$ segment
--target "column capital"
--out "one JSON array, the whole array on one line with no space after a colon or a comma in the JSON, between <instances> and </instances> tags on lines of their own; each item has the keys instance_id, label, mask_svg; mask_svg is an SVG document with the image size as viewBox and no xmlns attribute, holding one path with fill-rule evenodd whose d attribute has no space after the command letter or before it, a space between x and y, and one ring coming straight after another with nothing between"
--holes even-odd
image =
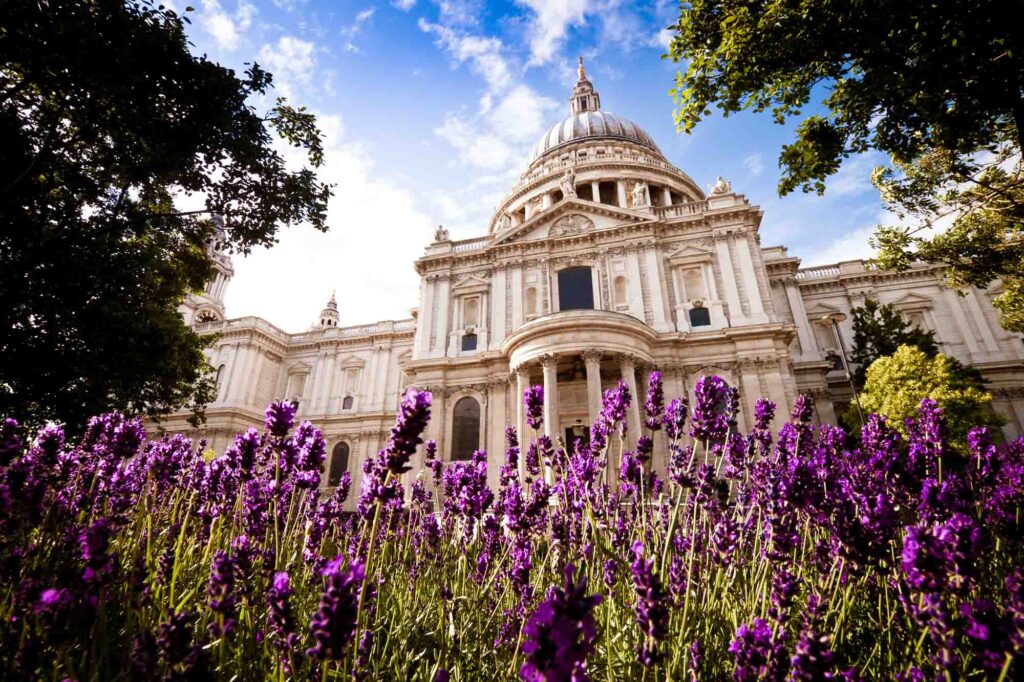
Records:
<instances>
[{"instance_id":1,"label":"column capital","mask_svg":"<svg viewBox=\"0 0 1024 682\"><path fill-rule=\"evenodd\" d=\"M586 349L581 352L581 356L585 363L588 364L600 362L602 355L602 351L595 349Z\"/></svg>"},{"instance_id":2,"label":"column capital","mask_svg":"<svg viewBox=\"0 0 1024 682\"><path fill-rule=\"evenodd\" d=\"M540 356L539 356L538 360L544 369L555 368L557 364L557 355L553 354L545 354Z\"/></svg>"},{"instance_id":3,"label":"column capital","mask_svg":"<svg viewBox=\"0 0 1024 682\"><path fill-rule=\"evenodd\" d=\"M620 367L626 367L635 368L637 363L637 358L630 354L622 354L619 358Z\"/></svg>"}]
</instances>

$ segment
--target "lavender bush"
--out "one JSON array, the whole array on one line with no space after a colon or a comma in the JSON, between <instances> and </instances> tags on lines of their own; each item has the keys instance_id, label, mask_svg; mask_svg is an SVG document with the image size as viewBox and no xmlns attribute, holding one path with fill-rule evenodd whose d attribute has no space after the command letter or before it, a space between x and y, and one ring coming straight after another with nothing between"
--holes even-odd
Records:
<instances>
[{"instance_id":1,"label":"lavender bush","mask_svg":"<svg viewBox=\"0 0 1024 682\"><path fill-rule=\"evenodd\" d=\"M498 490L487 488L487 456L479 451L469 461L445 463L422 437L430 415L430 394L411 389L404 397L389 442L364 465L356 513L344 512L350 478L328 495L319 488L326 450L321 433L308 423L295 424L292 406L278 402L267 408L265 432L246 431L219 457L180 435L146 442L141 422L114 413L92 419L79 443L67 443L60 427L46 426L30 440L11 419L0 423L0 677L7 679L244 679L601 680L1019 679L1024 673L1024 578L1020 513L1024 495L1024 440L997 446L985 428L971 431L965 448L946 442L942 412L927 399L902 436L882 417L871 415L855 448L838 427L811 425L811 403L803 396L778 434L770 429L776 406L758 400L749 435L737 432L738 393L716 376L698 381L692 413L685 399L666 401L656 371L641 407L643 434L627 433L630 392L623 383L605 393L602 414L571 452L541 435L544 392L534 386L525 397L532 436L524 443L508 428ZM652 473L652 453L666 452L667 478Z\"/></svg>"}]
</instances>

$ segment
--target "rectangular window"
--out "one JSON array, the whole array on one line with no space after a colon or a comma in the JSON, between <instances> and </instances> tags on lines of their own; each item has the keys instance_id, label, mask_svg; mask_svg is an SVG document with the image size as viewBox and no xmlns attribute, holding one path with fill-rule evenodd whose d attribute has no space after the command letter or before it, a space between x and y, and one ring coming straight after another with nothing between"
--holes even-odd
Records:
<instances>
[{"instance_id":1,"label":"rectangular window","mask_svg":"<svg viewBox=\"0 0 1024 682\"><path fill-rule=\"evenodd\" d=\"M582 309L594 309L594 303L592 279L592 269L588 267L576 267L562 270L558 272L559 301L559 310L564 311Z\"/></svg>"},{"instance_id":2,"label":"rectangular window","mask_svg":"<svg viewBox=\"0 0 1024 682\"><path fill-rule=\"evenodd\" d=\"M461 351L473 351L477 349L477 334L463 334L461 342Z\"/></svg>"}]
</instances>

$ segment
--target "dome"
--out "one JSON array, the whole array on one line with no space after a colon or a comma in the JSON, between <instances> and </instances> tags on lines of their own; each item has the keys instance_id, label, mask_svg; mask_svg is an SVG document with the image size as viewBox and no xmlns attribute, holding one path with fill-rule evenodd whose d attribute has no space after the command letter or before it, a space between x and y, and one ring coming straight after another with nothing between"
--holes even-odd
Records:
<instances>
[{"instance_id":1,"label":"dome","mask_svg":"<svg viewBox=\"0 0 1024 682\"><path fill-rule=\"evenodd\" d=\"M623 140L644 146L661 155L661 153L651 136L633 122L608 112L597 110L590 110L572 114L548 130L545 134L533 147L530 157L530 163L551 151L567 144L597 138L609 138Z\"/></svg>"}]
</instances>

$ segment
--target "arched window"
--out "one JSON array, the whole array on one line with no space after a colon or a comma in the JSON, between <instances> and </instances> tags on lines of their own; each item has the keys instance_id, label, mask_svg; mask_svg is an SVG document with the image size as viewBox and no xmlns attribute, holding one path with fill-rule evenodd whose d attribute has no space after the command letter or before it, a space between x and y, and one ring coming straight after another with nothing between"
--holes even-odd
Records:
<instances>
[{"instance_id":1,"label":"arched window","mask_svg":"<svg viewBox=\"0 0 1024 682\"><path fill-rule=\"evenodd\" d=\"M695 327L710 326L711 323L709 310L706 308L700 307L690 308L689 315L691 327Z\"/></svg>"},{"instance_id":2,"label":"arched window","mask_svg":"<svg viewBox=\"0 0 1024 682\"><path fill-rule=\"evenodd\" d=\"M614 283L614 298L615 304L619 305L626 304L627 300L627 281L625 277L620 275L615 278Z\"/></svg>"},{"instance_id":3,"label":"arched window","mask_svg":"<svg viewBox=\"0 0 1024 682\"><path fill-rule=\"evenodd\" d=\"M559 303L559 310L563 311L594 308L594 303L592 279L592 269L588 267L574 267L558 271Z\"/></svg>"},{"instance_id":4,"label":"arched window","mask_svg":"<svg viewBox=\"0 0 1024 682\"><path fill-rule=\"evenodd\" d=\"M338 442L333 449L329 469L328 486L333 487L337 486L340 482L342 475L348 471L349 467L350 448L348 444L344 442Z\"/></svg>"},{"instance_id":5,"label":"arched window","mask_svg":"<svg viewBox=\"0 0 1024 682\"><path fill-rule=\"evenodd\" d=\"M480 448L480 430L481 410L479 402L473 397L464 397L455 403L453 411L452 442L451 459L456 460L464 460L469 459L473 452Z\"/></svg>"},{"instance_id":6,"label":"arched window","mask_svg":"<svg viewBox=\"0 0 1024 682\"><path fill-rule=\"evenodd\" d=\"M537 315L537 291L535 287L530 287L526 289L525 298L525 309L527 315Z\"/></svg>"},{"instance_id":7,"label":"arched window","mask_svg":"<svg viewBox=\"0 0 1024 682\"><path fill-rule=\"evenodd\" d=\"M354 401L353 397L349 395L344 397L342 404L342 410L348 410L353 408Z\"/></svg>"}]
</instances>

